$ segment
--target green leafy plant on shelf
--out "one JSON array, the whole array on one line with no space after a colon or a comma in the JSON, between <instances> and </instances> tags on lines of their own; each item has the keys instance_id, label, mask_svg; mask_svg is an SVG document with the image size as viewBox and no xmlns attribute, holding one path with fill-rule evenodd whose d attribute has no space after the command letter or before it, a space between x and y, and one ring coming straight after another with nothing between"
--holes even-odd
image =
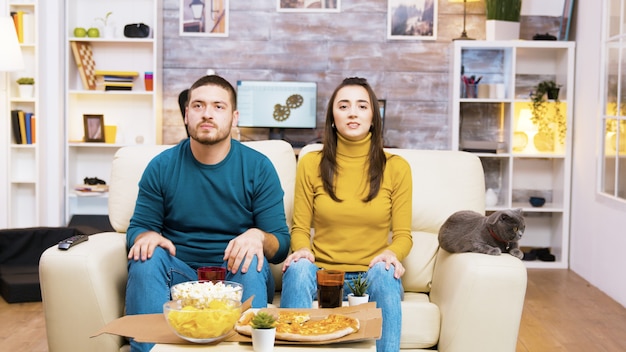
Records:
<instances>
[{"instance_id":1,"label":"green leafy plant on shelf","mask_svg":"<svg viewBox=\"0 0 626 352\"><path fill-rule=\"evenodd\" d=\"M113 14L112 13L111 11L107 13L106 14L104 17L100 17L94 19L97 21L98 21L102 22L104 27L107 27L109 17Z\"/></svg>"},{"instance_id":2,"label":"green leafy plant on shelf","mask_svg":"<svg viewBox=\"0 0 626 352\"><path fill-rule=\"evenodd\" d=\"M530 95L531 103L530 103L532 114L531 120L538 128L538 132L552 137L556 131L558 135L558 143L564 144L567 130L567 121L565 116L561 111L560 106L559 93L561 86L552 80L544 80L538 84Z\"/></svg>"},{"instance_id":3,"label":"green leafy plant on shelf","mask_svg":"<svg viewBox=\"0 0 626 352\"><path fill-rule=\"evenodd\" d=\"M354 295L354 296L361 297L365 295L368 288L369 288L370 284L366 278L360 273L359 273L357 277L354 279L348 282L348 286L350 290Z\"/></svg>"},{"instance_id":4,"label":"green leafy plant on shelf","mask_svg":"<svg viewBox=\"0 0 626 352\"><path fill-rule=\"evenodd\" d=\"M497 20L513 22L520 22L521 4L523 0L485 0L486 10L486 20Z\"/></svg>"},{"instance_id":5,"label":"green leafy plant on shelf","mask_svg":"<svg viewBox=\"0 0 626 352\"><path fill-rule=\"evenodd\" d=\"M16 82L17 84L22 85L34 85L35 81L34 78L28 77L20 77Z\"/></svg>"},{"instance_id":6,"label":"green leafy plant on shelf","mask_svg":"<svg viewBox=\"0 0 626 352\"><path fill-rule=\"evenodd\" d=\"M255 329L270 329L274 328L275 324L276 321L274 316L268 313L264 312L257 312L251 321L251 327Z\"/></svg>"}]
</instances>

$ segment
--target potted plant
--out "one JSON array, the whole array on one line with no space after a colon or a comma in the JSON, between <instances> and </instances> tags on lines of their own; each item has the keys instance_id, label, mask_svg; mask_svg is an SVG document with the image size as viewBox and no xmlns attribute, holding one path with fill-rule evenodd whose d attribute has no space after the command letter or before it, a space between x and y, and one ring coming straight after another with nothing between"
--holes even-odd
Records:
<instances>
[{"instance_id":1,"label":"potted plant","mask_svg":"<svg viewBox=\"0 0 626 352\"><path fill-rule=\"evenodd\" d=\"M113 38L115 35L115 28L112 23L111 25L109 22L109 18L112 14L112 12L110 11L106 13L104 17L99 17L94 19L96 20L94 21L101 22L103 26L102 29L105 38Z\"/></svg>"},{"instance_id":2,"label":"potted plant","mask_svg":"<svg viewBox=\"0 0 626 352\"><path fill-rule=\"evenodd\" d=\"M256 352L269 352L273 351L275 336L275 318L271 314L264 312L257 312L251 321L252 333L252 340L253 350Z\"/></svg>"},{"instance_id":3,"label":"potted plant","mask_svg":"<svg viewBox=\"0 0 626 352\"><path fill-rule=\"evenodd\" d=\"M365 278L360 272L356 278L348 282L348 288L350 289L351 293L348 294L348 301L350 306L358 305L360 304L367 303L369 299L369 295L366 293L368 288L370 284L366 278Z\"/></svg>"},{"instance_id":4,"label":"potted plant","mask_svg":"<svg viewBox=\"0 0 626 352\"><path fill-rule=\"evenodd\" d=\"M515 40L519 39L521 4L522 0L485 0L486 12L486 40L507 40L511 39Z\"/></svg>"},{"instance_id":5,"label":"potted plant","mask_svg":"<svg viewBox=\"0 0 626 352\"><path fill-rule=\"evenodd\" d=\"M552 148L554 145L554 135L557 134L559 143L563 145L567 129L567 123L566 118L560 110L560 105L559 94L561 85L557 84L554 80L544 80L534 87L534 91L530 94L532 115L531 120L538 128L538 135L548 139L552 139Z\"/></svg>"},{"instance_id":6,"label":"potted plant","mask_svg":"<svg viewBox=\"0 0 626 352\"><path fill-rule=\"evenodd\" d=\"M20 97L25 98L29 98L33 97L34 93L34 82L35 84L34 78L30 77L20 77L16 82L19 86L19 91Z\"/></svg>"}]
</instances>

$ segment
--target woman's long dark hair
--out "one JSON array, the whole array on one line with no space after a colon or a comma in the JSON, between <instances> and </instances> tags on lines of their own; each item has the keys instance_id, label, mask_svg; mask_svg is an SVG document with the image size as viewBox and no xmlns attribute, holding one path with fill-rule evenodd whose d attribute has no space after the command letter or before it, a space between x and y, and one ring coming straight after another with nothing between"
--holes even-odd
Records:
<instances>
[{"instance_id":1,"label":"woman's long dark hair","mask_svg":"<svg viewBox=\"0 0 626 352\"><path fill-rule=\"evenodd\" d=\"M336 196L334 184L334 178L338 170L336 154L337 150L337 131L334 125L334 121L333 108L338 91L347 86L360 86L366 89L368 93L371 105L373 115L371 129L371 143L368 155L369 167L368 173L369 177L369 192L362 202L368 202L377 196L382 182L383 172L386 165L386 159L383 148L382 121L377 97L366 79L357 77L351 77L345 79L335 90L330 99L327 109L324 130L324 145L322 151L322 157L320 165L320 172L324 189L334 201L341 202L341 200Z\"/></svg>"}]
</instances>

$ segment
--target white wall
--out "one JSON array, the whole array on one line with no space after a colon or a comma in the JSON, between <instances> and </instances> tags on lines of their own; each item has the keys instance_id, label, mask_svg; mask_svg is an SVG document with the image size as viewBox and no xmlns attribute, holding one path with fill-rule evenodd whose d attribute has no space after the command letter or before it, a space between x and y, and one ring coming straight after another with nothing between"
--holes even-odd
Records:
<instances>
[{"instance_id":1,"label":"white wall","mask_svg":"<svg viewBox=\"0 0 626 352\"><path fill-rule=\"evenodd\" d=\"M623 248L626 248L626 231L625 227L626 207L605 200L596 194L599 135L598 116L600 109L598 92L600 87L600 48L602 20L602 2L590 1L577 1L576 17L574 31L577 44L575 106L574 147L570 252L570 268L585 279L626 307L626 258L623 254Z\"/></svg>"}]
</instances>

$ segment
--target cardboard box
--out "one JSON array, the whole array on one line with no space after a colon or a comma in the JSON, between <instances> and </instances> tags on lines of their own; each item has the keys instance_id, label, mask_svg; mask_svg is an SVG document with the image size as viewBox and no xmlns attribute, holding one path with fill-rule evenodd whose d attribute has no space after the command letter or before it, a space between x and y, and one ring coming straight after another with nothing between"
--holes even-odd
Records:
<instances>
[{"instance_id":1,"label":"cardboard box","mask_svg":"<svg viewBox=\"0 0 626 352\"><path fill-rule=\"evenodd\" d=\"M156 314L134 315L121 317L109 323L95 333L92 337L105 333L134 338L137 342L147 342L163 344L194 344L175 335L165 321L164 314ZM361 325L358 332L334 340L318 342L297 342L276 340L275 344L323 344L349 342L381 338L382 318L381 310L372 302L357 306L326 309L300 309L266 308L259 310L275 313L285 310L308 312L313 319L325 316L332 313L344 314L359 319ZM222 340L212 343L217 344L222 341L243 342L251 342L251 338L233 331ZM250 299L242 304L242 312L250 307Z\"/></svg>"}]
</instances>

